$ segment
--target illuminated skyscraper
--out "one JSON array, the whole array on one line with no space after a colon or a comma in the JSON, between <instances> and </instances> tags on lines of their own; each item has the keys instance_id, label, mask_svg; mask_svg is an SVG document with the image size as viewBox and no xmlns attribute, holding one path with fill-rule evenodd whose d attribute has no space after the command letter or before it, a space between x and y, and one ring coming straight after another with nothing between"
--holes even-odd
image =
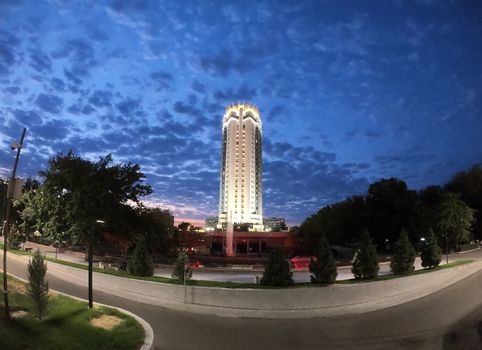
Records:
<instances>
[{"instance_id":1,"label":"illuminated skyscraper","mask_svg":"<svg viewBox=\"0 0 482 350\"><path fill-rule=\"evenodd\" d=\"M263 231L262 206L262 125L258 109L250 104L238 104L227 106L223 121L222 134L221 168L220 175L220 188L218 229L229 229L229 224L245 226L251 231Z\"/></svg>"}]
</instances>

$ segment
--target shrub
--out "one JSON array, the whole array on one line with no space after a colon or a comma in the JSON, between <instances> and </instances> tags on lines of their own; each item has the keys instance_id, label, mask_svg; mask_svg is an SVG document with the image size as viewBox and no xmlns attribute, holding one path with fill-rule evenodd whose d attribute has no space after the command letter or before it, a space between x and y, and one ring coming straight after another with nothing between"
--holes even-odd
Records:
<instances>
[{"instance_id":1,"label":"shrub","mask_svg":"<svg viewBox=\"0 0 482 350\"><path fill-rule=\"evenodd\" d=\"M180 281L189 280L192 276L192 270L190 266L189 265L189 258L185 250L181 250L177 259L175 263L174 270L171 276L176 278Z\"/></svg>"},{"instance_id":2,"label":"shrub","mask_svg":"<svg viewBox=\"0 0 482 350\"><path fill-rule=\"evenodd\" d=\"M364 230L362 234L359 248L357 250L353 259L352 270L353 275L357 279L371 279L375 278L378 274L379 269L379 265L375 246L373 244L368 230Z\"/></svg>"},{"instance_id":3,"label":"shrub","mask_svg":"<svg viewBox=\"0 0 482 350\"><path fill-rule=\"evenodd\" d=\"M402 229L399 240L395 244L394 249L394 253L391 259L390 267L393 274L399 275L402 274L406 274L414 271L415 251L408 238L406 231Z\"/></svg>"},{"instance_id":4,"label":"shrub","mask_svg":"<svg viewBox=\"0 0 482 350\"><path fill-rule=\"evenodd\" d=\"M137 243L136 247L129 261L127 269L130 274L138 276L152 276L154 271L153 264L151 257L149 254L146 243L144 239L140 239Z\"/></svg>"},{"instance_id":5,"label":"shrub","mask_svg":"<svg viewBox=\"0 0 482 350\"><path fill-rule=\"evenodd\" d=\"M336 281L337 273L336 264L332 254L330 246L324 234L321 239L315 255L316 257L316 261L312 260L309 266L309 270L311 274L311 282L317 284L321 283L328 284L334 283L335 279Z\"/></svg>"},{"instance_id":6,"label":"shrub","mask_svg":"<svg viewBox=\"0 0 482 350\"><path fill-rule=\"evenodd\" d=\"M28 262L28 280L29 282L27 287L28 293L32 300L37 312L37 316L40 321L46 310L49 296L48 293L49 291L48 282L46 279L47 266L42 255L38 249L33 255L32 259Z\"/></svg>"},{"instance_id":7,"label":"shrub","mask_svg":"<svg viewBox=\"0 0 482 350\"><path fill-rule=\"evenodd\" d=\"M267 264L265 265L265 269L263 275L260 282L264 285L277 286L286 286L294 284L293 275L289 261L284 257L282 251L276 247L270 254Z\"/></svg>"},{"instance_id":8,"label":"shrub","mask_svg":"<svg viewBox=\"0 0 482 350\"><path fill-rule=\"evenodd\" d=\"M8 248L11 249L20 249L21 245L26 241L26 238L24 234L20 231L18 226L14 223L10 226L10 228L8 236Z\"/></svg>"},{"instance_id":9,"label":"shrub","mask_svg":"<svg viewBox=\"0 0 482 350\"><path fill-rule=\"evenodd\" d=\"M430 227L426 235L425 240L422 244L420 248L420 255L423 267L433 268L439 265L441 261L441 250L438 245L437 240L431 228Z\"/></svg>"}]
</instances>

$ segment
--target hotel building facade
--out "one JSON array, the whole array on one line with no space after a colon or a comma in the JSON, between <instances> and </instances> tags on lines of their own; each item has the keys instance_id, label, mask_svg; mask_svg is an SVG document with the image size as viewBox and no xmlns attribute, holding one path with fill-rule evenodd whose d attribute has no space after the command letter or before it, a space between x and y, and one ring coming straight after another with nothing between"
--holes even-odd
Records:
<instances>
[{"instance_id":1,"label":"hotel building facade","mask_svg":"<svg viewBox=\"0 0 482 350\"><path fill-rule=\"evenodd\" d=\"M217 229L228 230L230 225L243 226L249 231L263 231L262 198L262 125L259 111L254 105L237 103L227 107L224 115L222 129L222 139L220 181L219 211Z\"/></svg>"}]
</instances>

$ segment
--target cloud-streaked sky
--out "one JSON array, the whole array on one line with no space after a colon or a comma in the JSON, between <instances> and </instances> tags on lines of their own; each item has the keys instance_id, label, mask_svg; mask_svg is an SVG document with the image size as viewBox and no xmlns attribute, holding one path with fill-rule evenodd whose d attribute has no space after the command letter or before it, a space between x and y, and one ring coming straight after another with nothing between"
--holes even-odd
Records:
<instances>
[{"instance_id":1,"label":"cloud-streaked sky","mask_svg":"<svg viewBox=\"0 0 482 350\"><path fill-rule=\"evenodd\" d=\"M263 203L265 216L285 216L290 224L297 224L320 207L351 195L365 193L369 183L384 177L401 177L413 188L446 182L453 173L482 161L482 1L220 1L2 1L0 8L0 173L7 174L15 156L8 145L20 136L23 125L29 129L19 169L21 175L36 175L54 154L70 150L91 159L111 152L117 162L139 162L155 192L148 200L172 209L178 218L198 219L217 214L222 116L226 105L234 101L250 101L259 107L263 123Z\"/></svg>"}]
</instances>

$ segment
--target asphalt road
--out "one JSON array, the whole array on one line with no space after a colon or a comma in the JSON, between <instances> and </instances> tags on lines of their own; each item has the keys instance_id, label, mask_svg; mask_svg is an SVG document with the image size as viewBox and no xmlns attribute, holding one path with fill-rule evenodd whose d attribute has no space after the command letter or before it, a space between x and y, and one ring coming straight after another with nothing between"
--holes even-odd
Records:
<instances>
[{"instance_id":1,"label":"asphalt road","mask_svg":"<svg viewBox=\"0 0 482 350\"><path fill-rule=\"evenodd\" d=\"M98 291L94 292L95 301L120 307L135 313L150 323L155 332L155 349L348 349L482 349L482 336L479 331L482 320L482 270L458 283L426 297L407 303L373 312L356 315L322 318L298 319L266 319L230 318L184 312L127 300ZM87 297L87 289L49 275L50 288L83 298ZM20 277L26 276L24 263L9 259L9 272ZM463 258L473 258L482 259L482 250L465 254Z\"/></svg>"}]
</instances>

